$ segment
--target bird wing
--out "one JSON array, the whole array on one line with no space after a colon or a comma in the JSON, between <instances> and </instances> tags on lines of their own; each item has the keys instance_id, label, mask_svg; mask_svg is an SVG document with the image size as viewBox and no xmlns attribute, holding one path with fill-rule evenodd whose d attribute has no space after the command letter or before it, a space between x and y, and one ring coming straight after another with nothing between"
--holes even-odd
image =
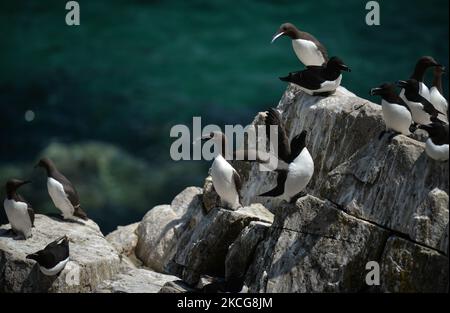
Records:
<instances>
[{"instance_id":1,"label":"bird wing","mask_svg":"<svg viewBox=\"0 0 450 313\"><path fill-rule=\"evenodd\" d=\"M304 39L312 41L318 47L319 51L323 54L325 61L325 63L327 63L329 59L327 50L326 49L314 36L309 33L305 32L301 32L301 36L303 40Z\"/></svg>"},{"instance_id":2,"label":"bird wing","mask_svg":"<svg viewBox=\"0 0 450 313\"><path fill-rule=\"evenodd\" d=\"M62 184L64 191L70 202L74 208L80 205L78 193L72 184L65 176L60 173L56 173L54 174L54 178Z\"/></svg>"},{"instance_id":3,"label":"bird wing","mask_svg":"<svg viewBox=\"0 0 450 313\"><path fill-rule=\"evenodd\" d=\"M267 115L265 119L266 129L266 135L270 142L270 126L273 125L277 126L278 146L272 148L276 149L276 153L278 158L288 163L289 163L289 157L291 152L290 150L289 141L283 124L279 112L275 109L269 108Z\"/></svg>"},{"instance_id":4,"label":"bird wing","mask_svg":"<svg viewBox=\"0 0 450 313\"><path fill-rule=\"evenodd\" d=\"M279 169L275 171L278 173L277 178L277 185L273 189L269 191L259 195L259 196L266 197L276 197L282 195L284 192L285 182L287 178L288 171Z\"/></svg>"}]
</instances>

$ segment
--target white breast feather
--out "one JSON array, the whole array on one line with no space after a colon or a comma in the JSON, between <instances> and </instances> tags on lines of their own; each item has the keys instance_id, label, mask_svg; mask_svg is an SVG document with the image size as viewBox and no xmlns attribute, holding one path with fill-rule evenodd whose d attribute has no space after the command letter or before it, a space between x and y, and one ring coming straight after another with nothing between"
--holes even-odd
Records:
<instances>
[{"instance_id":1,"label":"white breast feather","mask_svg":"<svg viewBox=\"0 0 450 313\"><path fill-rule=\"evenodd\" d=\"M382 108L383 118L385 122L388 129L396 131L401 133L405 135L409 135L410 133L409 128L412 122L411 113L403 106L397 104L393 104L386 101L382 99Z\"/></svg>"},{"instance_id":2,"label":"white breast feather","mask_svg":"<svg viewBox=\"0 0 450 313\"><path fill-rule=\"evenodd\" d=\"M440 161L445 161L449 159L449 146L448 144L440 145L435 145L429 137L426 142L425 147L425 151L429 157L435 160Z\"/></svg>"},{"instance_id":3,"label":"white breast feather","mask_svg":"<svg viewBox=\"0 0 450 313\"><path fill-rule=\"evenodd\" d=\"M314 172L314 163L312 158L307 148L304 148L294 161L289 164L288 171L287 179L286 179L284 192L281 198L289 201L293 197L303 190L307 185L312 177Z\"/></svg>"},{"instance_id":4,"label":"white breast feather","mask_svg":"<svg viewBox=\"0 0 450 313\"><path fill-rule=\"evenodd\" d=\"M236 209L239 205L239 196L237 192L233 177L233 167L219 154L215 159L211 168L211 174L214 188L222 200L233 209Z\"/></svg>"},{"instance_id":5,"label":"white breast feather","mask_svg":"<svg viewBox=\"0 0 450 313\"><path fill-rule=\"evenodd\" d=\"M49 194L54 204L61 212L65 218L69 218L73 217L74 209L64 190L63 185L53 178L49 177L47 181L47 185Z\"/></svg>"},{"instance_id":6,"label":"white breast feather","mask_svg":"<svg viewBox=\"0 0 450 313\"><path fill-rule=\"evenodd\" d=\"M319 66L325 63L325 59L320 51L314 43L308 40L298 39L292 41L293 48L297 56L302 63L307 66L315 65Z\"/></svg>"},{"instance_id":7,"label":"white breast feather","mask_svg":"<svg viewBox=\"0 0 450 313\"><path fill-rule=\"evenodd\" d=\"M20 232L28 239L31 235L32 224L28 212L28 206L25 202L17 201L10 199L5 199L4 204L5 212L13 230L16 230Z\"/></svg>"}]
</instances>

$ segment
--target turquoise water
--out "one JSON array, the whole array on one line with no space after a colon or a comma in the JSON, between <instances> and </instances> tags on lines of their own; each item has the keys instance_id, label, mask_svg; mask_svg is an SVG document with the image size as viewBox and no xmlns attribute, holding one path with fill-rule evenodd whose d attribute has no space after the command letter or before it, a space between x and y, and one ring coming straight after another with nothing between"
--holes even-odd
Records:
<instances>
[{"instance_id":1,"label":"turquoise water","mask_svg":"<svg viewBox=\"0 0 450 313\"><path fill-rule=\"evenodd\" d=\"M431 55L448 66L448 1L381 1L381 26L368 27L365 23L365 1L173 1L115 0L79 1L81 8L81 24L78 28L65 26L65 1L2 1L0 5L0 35L2 39L0 54L0 122L2 147L0 161L4 167L30 163L52 142L72 143L98 141L109 143L153 166L160 176L169 175L176 166L169 157L169 128L175 124L190 123L193 115L202 116L204 123L249 123L256 112L277 104L285 86L277 77L302 68L285 37L270 45L270 39L281 23L288 21L313 34L327 46L330 56L338 55L353 69L343 78L343 85L360 96L369 98L367 90L383 82L409 77L417 57ZM183 164L189 174L179 178L170 188L161 188L157 196L148 202L148 209L160 202L166 202L185 185L200 184L209 164ZM37 117L31 122L26 122L23 117L26 110L33 110ZM128 222L108 221L107 225Z\"/></svg>"}]
</instances>

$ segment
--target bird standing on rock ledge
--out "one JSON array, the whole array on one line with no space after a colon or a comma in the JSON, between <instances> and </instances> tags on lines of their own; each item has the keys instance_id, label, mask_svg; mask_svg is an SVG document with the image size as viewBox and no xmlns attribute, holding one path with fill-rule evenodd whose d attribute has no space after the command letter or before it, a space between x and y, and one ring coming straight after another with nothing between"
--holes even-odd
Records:
<instances>
[{"instance_id":1,"label":"bird standing on rock ledge","mask_svg":"<svg viewBox=\"0 0 450 313\"><path fill-rule=\"evenodd\" d=\"M32 236L32 228L34 225L34 211L30 205L24 200L20 194L18 194L17 189L23 185L30 183L30 181L24 181L16 179L10 179L6 184L6 198L4 201L4 208L8 219L11 226L11 230L17 235L17 239L22 236L25 240L26 239Z\"/></svg>"},{"instance_id":2,"label":"bird standing on rock ledge","mask_svg":"<svg viewBox=\"0 0 450 313\"><path fill-rule=\"evenodd\" d=\"M49 194L54 204L61 212L64 219L70 219L74 217L78 217L87 220L88 218L86 214L81 208L78 194L75 188L69 180L65 176L60 173L52 161L47 158L42 158L35 167L42 167L46 170L48 178L47 179L47 186Z\"/></svg>"},{"instance_id":3,"label":"bird standing on rock ledge","mask_svg":"<svg viewBox=\"0 0 450 313\"><path fill-rule=\"evenodd\" d=\"M301 62L307 67L312 66L320 66L325 64L328 60L328 56L326 48L313 36L306 32L301 31L295 27L292 23L283 23L273 37L271 42L273 43L275 40L282 36L287 36L291 38L294 51Z\"/></svg>"},{"instance_id":4,"label":"bird standing on rock ledge","mask_svg":"<svg viewBox=\"0 0 450 313\"><path fill-rule=\"evenodd\" d=\"M300 87L300 89L310 95L317 96L328 96L334 93L336 89L340 86L342 78L341 72L344 71L351 72L350 68L340 59L337 57L332 57L327 63L326 65L320 66L311 66L304 70L292 73L285 77L280 77L280 80L295 84Z\"/></svg>"},{"instance_id":5,"label":"bird standing on rock ledge","mask_svg":"<svg viewBox=\"0 0 450 313\"><path fill-rule=\"evenodd\" d=\"M301 194L313 176L314 170L314 162L305 144L307 132L303 131L298 135L293 138L290 144L286 133L286 130L282 122L280 114L273 108L269 109L265 120L266 126L276 125L278 134L278 146L276 149L279 158L288 164L288 169L276 169L277 175L277 185L271 190L260 195L262 197L278 197L289 202L296 200Z\"/></svg>"},{"instance_id":6,"label":"bird standing on rock ledge","mask_svg":"<svg viewBox=\"0 0 450 313\"><path fill-rule=\"evenodd\" d=\"M226 136L221 132L212 132L201 137L202 140L213 140L214 143L219 151L217 154L211 167L211 175L215 191L217 192L221 199L228 208L235 210L242 206L240 200L241 179L238 173L228 161L224 157L226 150Z\"/></svg>"}]
</instances>

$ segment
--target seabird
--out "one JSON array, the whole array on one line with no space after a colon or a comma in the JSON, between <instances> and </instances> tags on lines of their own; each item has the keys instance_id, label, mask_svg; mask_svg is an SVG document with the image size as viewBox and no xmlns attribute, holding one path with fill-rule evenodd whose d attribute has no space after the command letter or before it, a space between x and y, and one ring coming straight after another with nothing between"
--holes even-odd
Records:
<instances>
[{"instance_id":1,"label":"seabird","mask_svg":"<svg viewBox=\"0 0 450 313\"><path fill-rule=\"evenodd\" d=\"M265 119L266 127L273 125L277 126L278 140L278 147L273 147L278 153L279 158L288 164L288 169L276 169L277 175L277 184L273 189L258 196L267 197L278 197L283 200L290 202L294 201L298 195L302 193L312 177L314 172L314 162L305 144L307 131L303 131L298 135L294 137L289 145L288 137L280 115L278 111L270 108Z\"/></svg>"},{"instance_id":2,"label":"seabird","mask_svg":"<svg viewBox=\"0 0 450 313\"><path fill-rule=\"evenodd\" d=\"M426 131L429 135L429 137L426 141L425 147L425 151L429 157L435 160L442 161L447 161L449 158L449 125L440 121L436 121L427 125L419 125L418 128Z\"/></svg>"},{"instance_id":3,"label":"seabird","mask_svg":"<svg viewBox=\"0 0 450 313\"><path fill-rule=\"evenodd\" d=\"M66 235L52 242L47 245L44 249L32 254L27 255L26 259L31 259L36 261L39 265L40 270L44 275L48 276L52 276L56 275L63 270L65 266L69 260L69 241Z\"/></svg>"},{"instance_id":4,"label":"seabird","mask_svg":"<svg viewBox=\"0 0 450 313\"><path fill-rule=\"evenodd\" d=\"M61 212L64 219L70 219L75 216L86 220L88 219L86 214L81 208L77 191L70 181L63 175L59 171L51 160L47 158L42 158L35 167L42 167L46 170L48 178L47 179L47 186L49 194L54 204Z\"/></svg>"},{"instance_id":5,"label":"seabird","mask_svg":"<svg viewBox=\"0 0 450 313\"><path fill-rule=\"evenodd\" d=\"M420 83L414 79L410 79L405 81L402 80L397 82L397 85L404 90L404 99L406 103L411 110L412 117L415 123L422 125L426 125L430 123L432 118L436 119L437 118L445 122L449 122L448 121L444 113L436 109L431 102L424 97L419 93L420 87Z\"/></svg>"},{"instance_id":6,"label":"seabird","mask_svg":"<svg viewBox=\"0 0 450 313\"><path fill-rule=\"evenodd\" d=\"M242 206L240 200L240 191L242 184L240 176L230 163L224 158L226 151L226 136L221 132L211 132L201 137L202 140L212 140L216 146L216 152L218 149L218 152L211 167L211 175L214 188L224 204L226 206L233 210L235 210Z\"/></svg>"},{"instance_id":7,"label":"seabird","mask_svg":"<svg viewBox=\"0 0 450 313\"><path fill-rule=\"evenodd\" d=\"M411 110L401 98L396 94L395 85L391 83L385 83L378 87L371 89L370 93L372 96L377 95L381 96L382 100L381 102L383 118L387 128L379 136L379 140L387 131L393 131L388 141L392 140L393 137L399 134L410 135L410 128L412 121Z\"/></svg>"},{"instance_id":8,"label":"seabird","mask_svg":"<svg viewBox=\"0 0 450 313\"><path fill-rule=\"evenodd\" d=\"M280 77L280 80L296 84L305 92L311 95L318 95L327 96L333 93L340 85L342 78L341 71L351 71L347 65L345 65L343 61L337 57L333 57L323 66L311 66L304 70L291 73L285 77Z\"/></svg>"},{"instance_id":9,"label":"seabird","mask_svg":"<svg viewBox=\"0 0 450 313\"><path fill-rule=\"evenodd\" d=\"M432 86L430 90L430 101L436 109L440 111L441 112L446 113L448 120L448 103L444 96L443 97L442 80L442 75L444 74L445 68L441 66L440 68L439 66L434 68L433 77L433 81Z\"/></svg>"},{"instance_id":10,"label":"seabird","mask_svg":"<svg viewBox=\"0 0 450 313\"><path fill-rule=\"evenodd\" d=\"M30 183L30 181L24 181L16 179L12 179L7 181L6 186L6 197L4 201L4 208L8 219L11 226L11 230L17 235L17 238L22 238L26 239L32 237L32 227L34 227L34 220L35 218L34 211L30 205L16 190L21 186Z\"/></svg>"},{"instance_id":11,"label":"seabird","mask_svg":"<svg viewBox=\"0 0 450 313\"><path fill-rule=\"evenodd\" d=\"M324 64L328 61L328 57L326 48L313 36L309 33L298 30L293 24L289 23L283 23L273 37L271 42L273 43L275 40L282 36L287 36L291 38L294 51L301 62L306 66L320 66Z\"/></svg>"},{"instance_id":12,"label":"seabird","mask_svg":"<svg viewBox=\"0 0 450 313\"><path fill-rule=\"evenodd\" d=\"M428 68L433 67L441 67L441 65L434 60L434 58L430 56L422 56L417 62L413 73L410 77L410 79L416 79L419 83L419 94L426 99L430 101L430 92L427 86L423 82L425 73ZM400 92L400 97L406 102L408 101L404 97L404 92L403 88Z\"/></svg>"}]
</instances>

